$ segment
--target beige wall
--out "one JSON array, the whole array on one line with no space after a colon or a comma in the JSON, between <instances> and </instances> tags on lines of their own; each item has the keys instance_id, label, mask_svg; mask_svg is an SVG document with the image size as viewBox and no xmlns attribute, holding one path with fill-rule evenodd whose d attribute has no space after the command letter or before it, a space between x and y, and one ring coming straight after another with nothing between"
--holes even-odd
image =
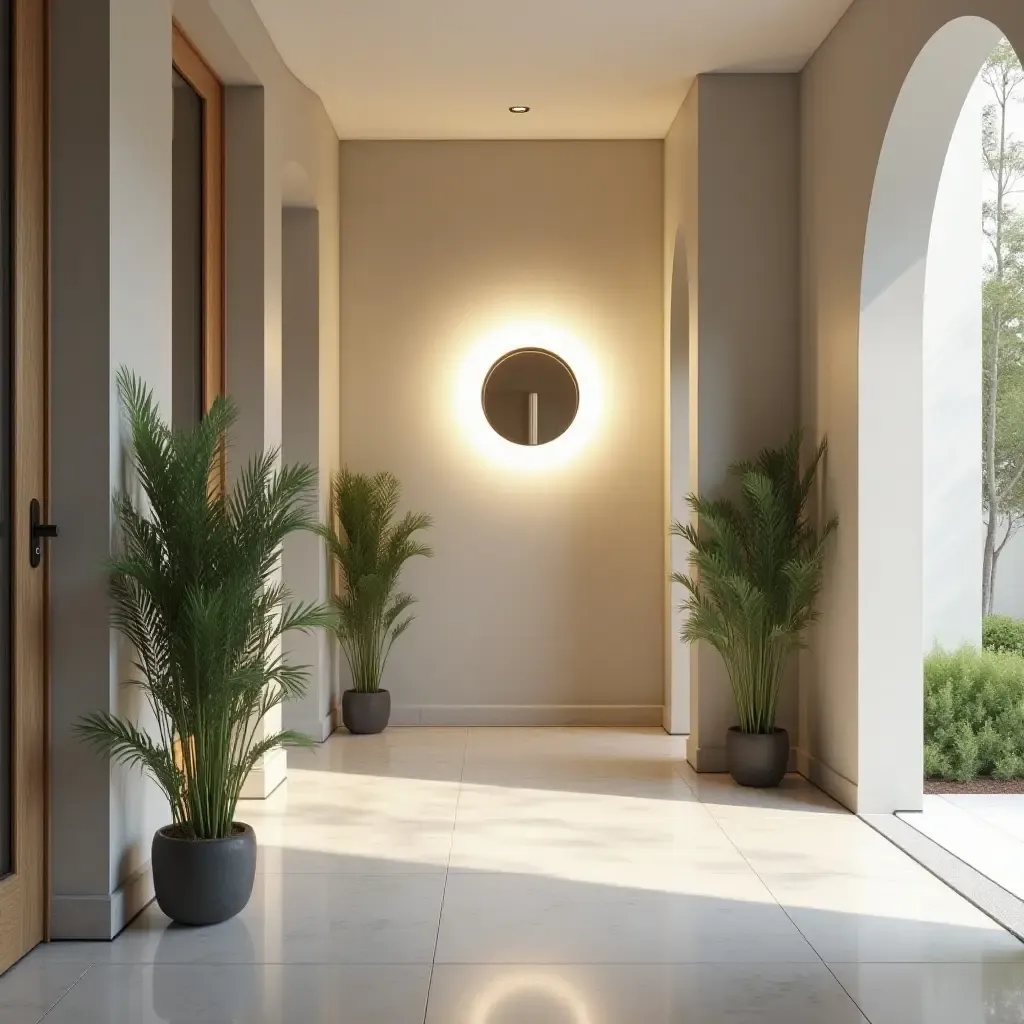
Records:
<instances>
[{"instance_id":1,"label":"beige wall","mask_svg":"<svg viewBox=\"0 0 1024 1024\"><path fill-rule=\"evenodd\" d=\"M287 166L298 164L305 170L320 217L320 408L319 457L323 481L338 459L338 141L319 101L289 74L247 0L53 0L51 18L52 344L51 512L62 533L51 554L52 930L54 938L111 938L153 894L148 862L152 831L170 819L165 802L139 773L114 769L75 739L71 727L82 713L97 710L144 713L121 686L123 650L109 631L103 568L111 544L111 490L124 485L123 440L112 381L119 366L125 363L146 378L168 416L172 404L171 318L171 20L172 12L234 93L259 90L263 97L258 149L242 184L259 188L246 217L252 278L244 284L247 335L237 330L229 349L228 384L244 406L242 448L281 442L281 366L288 346L281 336L281 228ZM228 282L246 236L232 236L229 223ZM237 282L228 304L241 298ZM318 576L306 597L322 586Z\"/></svg>"},{"instance_id":2,"label":"beige wall","mask_svg":"<svg viewBox=\"0 0 1024 1024\"><path fill-rule=\"evenodd\" d=\"M885 401L885 373L915 375L914 357L895 336L885 348L873 332L868 346L862 307L862 269L872 193L886 131L902 87L917 56L939 29L957 17L976 16L993 20L1024 52L1024 8L1014 0L858 0L808 65L802 80L803 283L802 404L804 422L817 433L827 433L831 442L822 505L842 518L822 604L823 618L812 655L804 659L801 674L802 732L808 773L846 803L866 812L901 809L920 795L919 727L920 717L920 487L912 467L899 471L906 451L920 448L920 421L893 415L902 396ZM912 165L892 162L892 175L910 181L921 200L876 213L881 227L879 251L889 252L890 267L874 266L863 293L873 299L914 276L923 280L923 246L943 158L959 110L949 88L967 90L986 53L968 24L962 46L950 48L946 72L924 89L919 115L903 126ZM917 250L907 249L907 238L914 238Z\"/></svg>"},{"instance_id":3,"label":"beige wall","mask_svg":"<svg viewBox=\"0 0 1024 1024\"><path fill-rule=\"evenodd\" d=\"M394 470L404 483L406 507L433 513L435 558L410 565L403 583L419 598L418 619L394 649L387 676L399 722L661 722L664 672L664 349L662 295L662 145L657 142L342 143L341 153L342 239L342 453L353 470ZM527 321L535 325L518 343L545 343L545 331L557 329L582 386L580 421L560 444L538 450L510 449L480 424L479 389L490 358L501 353L493 333Z\"/></svg>"}]
</instances>

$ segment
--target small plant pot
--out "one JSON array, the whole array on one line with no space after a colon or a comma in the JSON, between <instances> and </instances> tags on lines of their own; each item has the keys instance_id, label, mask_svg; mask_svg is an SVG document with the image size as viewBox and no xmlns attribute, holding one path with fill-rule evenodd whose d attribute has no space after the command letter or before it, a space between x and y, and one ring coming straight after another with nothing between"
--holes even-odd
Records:
<instances>
[{"instance_id":1,"label":"small plant pot","mask_svg":"<svg viewBox=\"0 0 1024 1024\"><path fill-rule=\"evenodd\" d=\"M342 700L342 722L350 733L363 735L378 734L384 730L389 722L391 706L390 693L386 689L372 692L362 692L350 689L344 692Z\"/></svg>"},{"instance_id":2,"label":"small plant pot","mask_svg":"<svg viewBox=\"0 0 1024 1024\"><path fill-rule=\"evenodd\" d=\"M254 885L257 851L256 834L248 824L234 823L234 834L221 839L199 840L180 836L175 826L166 826L155 833L152 846L152 866L156 899L162 911L176 923L197 926L218 924L235 916L248 904Z\"/></svg>"},{"instance_id":3,"label":"small plant pot","mask_svg":"<svg viewBox=\"0 0 1024 1024\"><path fill-rule=\"evenodd\" d=\"M788 767L790 748L788 732L783 729L777 729L771 734L747 734L734 726L728 731L726 745L728 769L735 782L741 786L759 788L773 788L778 786L784 777Z\"/></svg>"}]
</instances>

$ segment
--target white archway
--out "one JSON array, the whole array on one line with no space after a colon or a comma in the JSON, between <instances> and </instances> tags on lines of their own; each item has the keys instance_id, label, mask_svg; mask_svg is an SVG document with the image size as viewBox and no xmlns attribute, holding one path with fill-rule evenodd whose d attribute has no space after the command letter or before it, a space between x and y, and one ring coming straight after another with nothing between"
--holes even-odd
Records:
<instances>
[{"instance_id":1,"label":"white archway","mask_svg":"<svg viewBox=\"0 0 1024 1024\"><path fill-rule=\"evenodd\" d=\"M861 286L858 367L858 808L867 811L920 809L923 792L923 711L921 662L923 622L923 414L925 281L929 243L939 185L953 133L977 73L1004 33L982 17L965 17L949 22L930 39L911 68L889 121L876 172L866 232Z\"/></svg>"}]
</instances>

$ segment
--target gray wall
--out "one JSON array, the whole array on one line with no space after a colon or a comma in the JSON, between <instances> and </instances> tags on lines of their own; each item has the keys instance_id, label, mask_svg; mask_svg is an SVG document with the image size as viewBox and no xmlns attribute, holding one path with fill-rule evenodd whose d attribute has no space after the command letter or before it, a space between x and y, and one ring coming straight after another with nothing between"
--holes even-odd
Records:
<instances>
[{"instance_id":1,"label":"gray wall","mask_svg":"<svg viewBox=\"0 0 1024 1024\"><path fill-rule=\"evenodd\" d=\"M286 463L304 462L316 466L319 458L320 395L319 390L320 360L319 215L315 208L286 206L282 214L282 348L287 354L282 367L283 395L282 417L283 457ZM322 741L334 728L331 687L315 684L331 678L330 664L334 642L326 631L290 634L285 640L285 648L293 663L311 666L315 683L303 699L287 703L282 711L285 728L296 729ZM328 575L323 542L316 534L303 532L286 539L283 558L284 582L293 593L320 599L327 594Z\"/></svg>"},{"instance_id":2,"label":"gray wall","mask_svg":"<svg viewBox=\"0 0 1024 1024\"><path fill-rule=\"evenodd\" d=\"M667 148L672 179L666 180L666 249L675 238L670 349L672 389L671 426L672 512L685 519L684 489L712 497L729 493L728 465L784 441L798 424L799 338L799 175L799 80L795 75L707 75L697 78L670 133ZM682 701L689 677L690 722L689 760L701 771L723 770L725 733L735 720L731 692L719 655L702 645L690 652L677 643L673 651L675 700ZM796 732L795 685L788 683L779 715L779 725ZM673 568L686 571L686 550L678 543L673 551ZM684 257L687 282L685 293L676 275Z\"/></svg>"},{"instance_id":3,"label":"gray wall","mask_svg":"<svg viewBox=\"0 0 1024 1024\"><path fill-rule=\"evenodd\" d=\"M344 459L353 470L394 470L405 486L405 507L433 513L435 558L410 564L402 584L419 598L418 619L395 647L385 680L394 697L397 721L502 723L661 722L665 636L664 373L662 286L662 143L656 142L538 142L343 143L341 168L343 357L342 436ZM484 422L479 392L491 361L518 344L543 343L550 329L568 332L566 358L581 380L581 419L560 444L525 450L502 441ZM500 333L530 324L515 340Z\"/></svg>"},{"instance_id":4,"label":"gray wall","mask_svg":"<svg viewBox=\"0 0 1024 1024\"><path fill-rule=\"evenodd\" d=\"M118 685L127 673L126 653L109 629L102 562L111 549L111 490L127 485L121 424L113 389L117 367L129 365L147 380L168 416L172 399L171 330L171 4L166 0L54 0L51 21L52 238L51 339L51 511L62 532L50 555L52 932L55 938L111 938L152 895L148 861L152 831L170 817L161 796L136 773L114 769L75 740L71 727L86 711L111 710L146 719L134 696ZM280 442L281 370L281 213L285 167L294 163L305 167L324 230L319 241L321 394L318 462L324 478L337 460L338 328L337 140L320 103L286 71L248 0L179 0L172 11L226 82L260 90L265 100L251 175L260 183L252 222L266 256L257 263L257 301L247 349L235 346L227 369L229 391L252 359L261 365L258 387L240 396L250 422L249 446ZM239 252L228 245L228 272Z\"/></svg>"},{"instance_id":5,"label":"gray wall","mask_svg":"<svg viewBox=\"0 0 1024 1024\"><path fill-rule=\"evenodd\" d=\"M52 86L51 514L62 532L50 555L52 731L52 934L108 937L147 900L145 869L151 832L168 817L153 787L135 774L112 768L73 738L71 728L80 715L101 708L139 716L138 698L117 686L128 655L110 635L102 561L111 548L111 490L126 485L120 427L113 378L119 365L127 365L149 380L164 410L169 412L171 395L170 335L171 253L170 195L171 146L170 8L167 3L137 4L127 0L56 0L52 8Z\"/></svg>"}]
</instances>

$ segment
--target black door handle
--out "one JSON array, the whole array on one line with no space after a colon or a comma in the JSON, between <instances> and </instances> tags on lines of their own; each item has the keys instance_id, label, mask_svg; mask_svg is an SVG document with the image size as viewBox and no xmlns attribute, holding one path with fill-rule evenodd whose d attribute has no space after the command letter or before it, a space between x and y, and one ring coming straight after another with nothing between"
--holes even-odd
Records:
<instances>
[{"instance_id":1,"label":"black door handle","mask_svg":"<svg viewBox=\"0 0 1024 1024\"><path fill-rule=\"evenodd\" d=\"M30 503L30 564L34 569L40 565L42 557L42 538L58 538L58 527L54 524L42 523L40 502L36 499L32 499Z\"/></svg>"}]
</instances>

